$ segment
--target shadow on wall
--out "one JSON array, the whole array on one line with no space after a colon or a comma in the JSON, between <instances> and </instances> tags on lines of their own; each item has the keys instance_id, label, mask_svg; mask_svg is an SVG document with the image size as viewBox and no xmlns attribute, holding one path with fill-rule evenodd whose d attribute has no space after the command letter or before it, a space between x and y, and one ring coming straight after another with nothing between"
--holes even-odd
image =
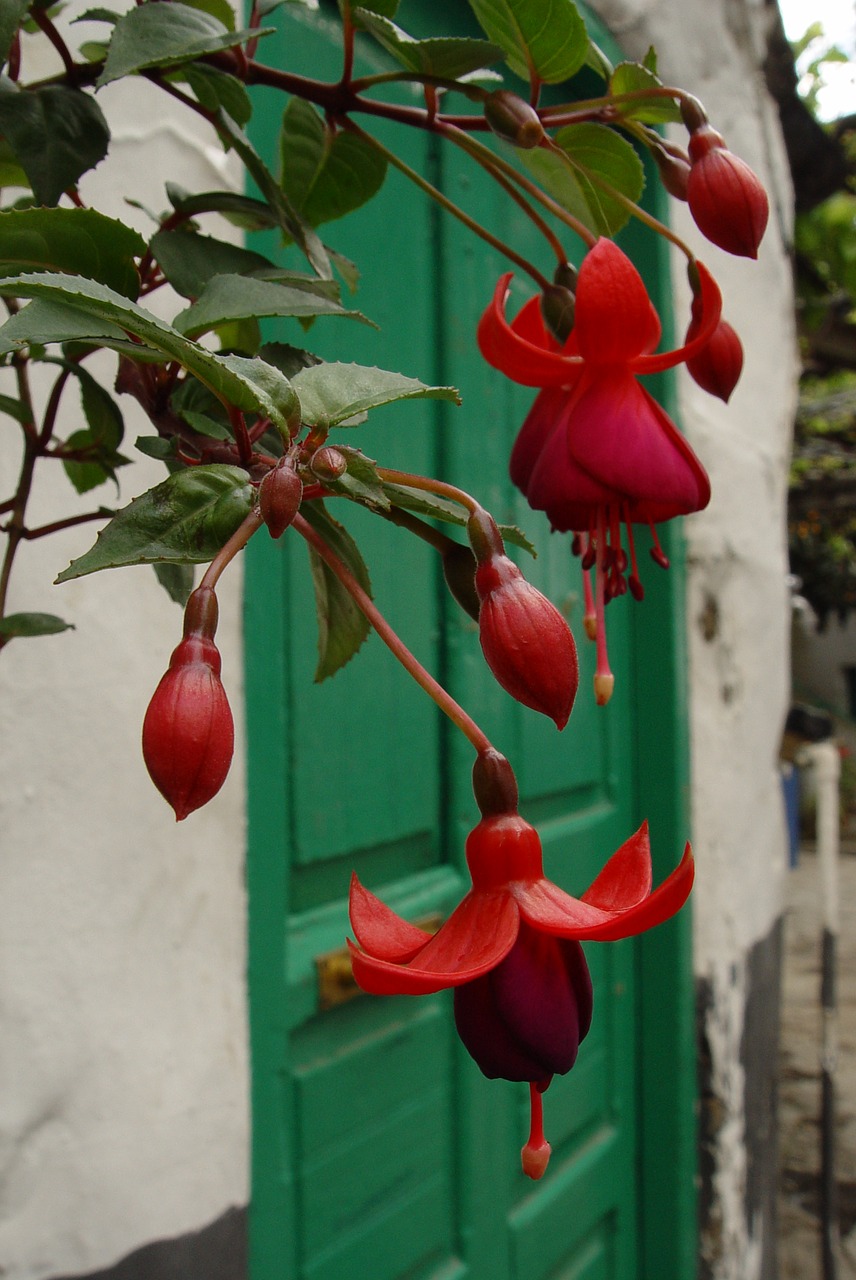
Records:
<instances>
[{"instance_id":1,"label":"shadow on wall","mask_svg":"<svg viewBox=\"0 0 856 1280\"><path fill-rule=\"evenodd\" d=\"M247 1209L233 1207L208 1226L189 1234L146 1244L108 1268L94 1272L54 1277L53 1280L189 1280L203 1277L207 1280L247 1280Z\"/></svg>"}]
</instances>

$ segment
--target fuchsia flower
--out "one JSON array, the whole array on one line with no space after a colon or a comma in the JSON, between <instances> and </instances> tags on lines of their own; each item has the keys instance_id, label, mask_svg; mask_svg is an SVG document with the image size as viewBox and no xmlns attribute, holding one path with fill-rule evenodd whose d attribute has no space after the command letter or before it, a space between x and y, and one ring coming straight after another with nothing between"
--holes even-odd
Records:
<instances>
[{"instance_id":1,"label":"fuchsia flower","mask_svg":"<svg viewBox=\"0 0 856 1280\"><path fill-rule=\"evenodd\" d=\"M689 844L679 865L654 892L647 823L619 848L579 900L544 878L541 845L537 832L516 811L516 785L507 762L496 755L502 775L499 803L480 802L484 816L468 838L465 851L473 887L434 936L406 922L352 877L349 913L359 949L349 942L355 979L366 992L381 995L420 995L454 987L456 1026L464 1045L487 1077L530 1082L534 1128L523 1154L525 1172L540 1178L550 1153L541 1129L541 1097L553 1075L570 1071L590 1024L592 1004L591 983L579 940L607 941L633 936L670 918L685 903L693 881L693 861Z\"/></svg>"},{"instance_id":2,"label":"fuchsia flower","mask_svg":"<svg viewBox=\"0 0 856 1280\"><path fill-rule=\"evenodd\" d=\"M578 275L574 326L563 346L556 342L543 324L538 297L531 299L510 324L503 313L511 275L502 276L478 327L478 342L486 360L516 382L542 388L518 436L511 456L510 475L534 509L545 511L555 531L575 531L574 550L582 556L584 568L596 569L595 603L588 608L598 640L598 672L595 685L599 703L607 701L613 685L606 654L603 609L608 600L629 590L638 599L642 595L631 525L648 524L654 536L653 558L667 567L654 527L659 522L705 508L711 493L705 469L669 417L637 380L637 375L659 372L688 360L704 350L720 323L721 299L717 285L702 264L694 264L698 322L694 335L677 350L655 353L662 327L640 276L625 254L610 240L600 239L584 258Z\"/></svg>"},{"instance_id":3,"label":"fuchsia flower","mask_svg":"<svg viewBox=\"0 0 856 1280\"><path fill-rule=\"evenodd\" d=\"M704 122L691 131L688 150L691 165L687 189L689 208L698 227L709 240L729 253L755 259L769 218L769 202L761 182L745 162L728 150L721 135Z\"/></svg>"}]
</instances>

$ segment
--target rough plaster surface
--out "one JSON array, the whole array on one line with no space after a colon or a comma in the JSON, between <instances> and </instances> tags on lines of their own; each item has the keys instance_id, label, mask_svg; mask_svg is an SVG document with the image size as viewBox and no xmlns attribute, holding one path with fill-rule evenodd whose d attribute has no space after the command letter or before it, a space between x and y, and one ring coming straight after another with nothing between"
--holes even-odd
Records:
<instances>
[{"instance_id":1,"label":"rough plaster surface","mask_svg":"<svg viewBox=\"0 0 856 1280\"><path fill-rule=\"evenodd\" d=\"M772 1228L746 1196L747 1169L775 1154L775 1133L760 1132L746 1103L757 1095L757 1081L747 1079L747 1061L758 1069L758 1056L746 1051L746 1007L752 996L749 961L753 947L776 932L786 863L786 845L777 756L789 694L789 602L786 549L786 477L798 373L789 253L791 200L787 168L775 108L766 95L761 72L766 26L776 11L761 0L681 3L679 24L672 0L606 0L595 6L629 53L640 57L652 42L657 47L661 77L688 86L703 100L713 124L764 181L771 198L771 222L756 264L728 256L699 236L684 205L673 202L673 224L713 272L723 291L725 316L741 335L746 354L743 377L727 407L707 396L682 372L679 376L680 422L710 472L713 494L709 509L685 521L688 567L687 624L692 762L692 827L698 871L694 899L696 977L706 996L701 1008L702 1087L717 1117L703 1175L702 1265L709 1280L760 1280L768 1264L764 1233ZM678 334L682 331L689 300L682 255L673 258Z\"/></svg>"},{"instance_id":2,"label":"rough plaster surface","mask_svg":"<svg viewBox=\"0 0 856 1280\"><path fill-rule=\"evenodd\" d=\"M12 607L55 610L76 623L75 633L12 645L0 660L0 822L3 834L0 867L0 1277L30 1280L103 1268L147 1241L192 1232L246 1198L247 1115L242 864L244 793L239 761L218 800L179 828L153 794L139 759L139 722L178 633L179 614L145 569L121 571L52 589L56 571L91 543L86 527L26 549L26 570L17 576ZM594 6L633 56L656 44L663 77L694 86L724 135L769 184L773 198L771 226L757 265L729 258L698 238L681 206L674 219L722 283L728 317L745 339L745 375L727 410L682 379L681 421L711 473L715 496L709 511L687 521L694 831L698 859L696 971L712 992L704 1016L712 1087L721 1113L711 1167L721 1233L710 1267L711 1280L758 1280L762 1252L757 1224L746 1220L746 1084L743 1061L748 952L777 919L784 862L784 830L775 761L787 691L787 597L784 570L784 489L795 363L787 240L789 203L782 150L758 69L766 8L756 0L607 0ZM105 89L104 106L121 113L115 151L83 189L117 217L133 218L119 196L127 190L157 209L165 202L157 173L179 174L187 186L221 183L224 163L141 81ZM240 709L239 574L231 572L223 585L220 638L233 706ZM677 329L688 309L682 269L676 260ZM134 472L135 491L162 474Z\"/></svg>"},{"instance_id":3,"label":"rough plaster surface","mask_svg":"<svg viewBox=\"0 0 856 1280\"><path fill-rule=\"evenodd\" d=\"M146 567L103 573L55 588L55 573L92 544L94 523L23 547L9 607L59 613L77 629L58 636L12 642L0 659L0 1250L0 1277L27 1280L103 1268L139 1244L197 1229L247 1199L248 1082L244 982L244 820L243 745L239 739L234 768L221 794L211 805L179 826L148 780L139 749L141 717L180 634L181 614ZM105 108L120 115L113 153L83 185L83 197L126 221L146 219L121 200L126 191L154 210L165 206L164 174L202 189L223 184L223 156L208 154L184 119L179 127L149 85L137 80L104 91ZM144 462L120 473L120 497L108 485L79 500L58 468L37 480L33 523L111 503L118 506L163 477L163 468ZM223 580L219 635L225 682L241 730L240 572L229 572ZM16 481L16 433L0 426L0 491L8 493ZM147 425L125 396L126 453ZM67 432L85 424L68 418Z\"/></svg>"}]
</instances>

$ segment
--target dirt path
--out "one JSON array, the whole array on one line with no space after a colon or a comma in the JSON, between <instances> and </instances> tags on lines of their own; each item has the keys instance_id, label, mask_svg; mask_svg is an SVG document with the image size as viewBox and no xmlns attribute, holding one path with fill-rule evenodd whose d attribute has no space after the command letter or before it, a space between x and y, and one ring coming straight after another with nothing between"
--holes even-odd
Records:
<instances>
[{"instance_id":1,"label":"dirt path","mask_svg":"<svg viewBox=\"0 0 856 1280\"><path fill-rule=\"evenodd\" d=\"M822 1273L819 1224L820 1076L821 1015L820 1006L820 922L818 866L813 851L802 850L798 867L789 873L787 884L780 1068L780 1195L779 1200L780 1280L820 1280ZM837 1280L856 1280L856 847L840 859L840 925L838 971L838 1055L835 1079L837 1108L836 1159L842 1244Z\"/></svg>"}]
</instances>

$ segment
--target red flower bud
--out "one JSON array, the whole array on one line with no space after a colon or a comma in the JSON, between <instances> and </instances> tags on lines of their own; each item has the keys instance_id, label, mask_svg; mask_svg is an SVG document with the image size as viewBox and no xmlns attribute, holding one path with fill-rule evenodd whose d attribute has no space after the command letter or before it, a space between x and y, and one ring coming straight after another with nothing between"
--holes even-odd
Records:
<instances>
[{"instance_id":1,"label":"red flower bud","mask_svg":"<svg viewBox=\"0 0 856 1280\"><path fill-rule=\"evenodd\" d=\"M481 603L479 618L480 639L485 658L498 683L519 702L550 717L561 730L568 721L578 686L579 674L575 642L566 621L552 603L527 581L514 563L504 555L498 553L480 563L476 573L476 587Z\"/></svg>"},{"instance_id":2,"label":"red flower bud","mask_svg":"<svg viewBox=\"0 0 856 1280\"><path fill-rule=\"evenodd\" d=\"M339 478L347 469L347 461L341 451L332 446L324 446L316 450L310 461L310 469L316 477L323 481L333 481Z\"/></svg>"},{"instance_id":3,"label":"red flower bud","mask_svg":"<svg viewBox=\"0 0 856 1280\"><path fill-rule=\"evenodd\" d=\"M743 348L737 333L727 321L720 320L707 344L696 354L686 361L688 371L697 384L710 394L718 397L727 403L741 375L743 364ZM700 326L694 316L686 334L687 343L694 337Z\"/></svg>"},{"instance_id":4,"label":"red flower bud","mask_svg":"<svg viewBox=\"0 0 856 1280\"><path fill-rule=\"evenodd\" d=\"M143 725L142 742L144 759L154 784L175 811L178 821L207 803L221 788L230 767L234 744L233 720L226 695L219 677L221 663L219 652L211 639L197 633L184 637L172 654L169 669L162 678L150 702Z\"/></svg>"},{"instance_id":5,"label":"red flower bud","mask_svg":"<svg viewBox=\"0 0 856 1280\"><path fill-rule=\"evenodd\" d=\"M666 150L663 146L653 145L651 149L651 154L657 166L660 178L666 191L675 198L683 201L687 200L690 166L687 158Z\"/></svg>"},{"instance_id":6,"label":"red flower bud","mask_svg":"<svg viewBox=\"0 0 856 1280\"><path fill-rule=\"evenodd\" d=\"M301 480L291 466L282 461L264 476L259 487L259 505L262 516L273 538L278 539L291 523L300 506L303 488Z\"/></svg>"},{"instance_id":7,"label":"red flower bud","mask_svg":"<svg viewBox=\"0 0 856 1280\"><path fill-rule=\"evenodd\" d=\"M767 224L769 208L766 192L754 172L741 160L727 149L721 136L708 125L703 125L689 138L689 154L691 166L687 190L687 198L692 215L701 232L717 246L732 254L755 258Z\"/></svg>"}]
</instances>

